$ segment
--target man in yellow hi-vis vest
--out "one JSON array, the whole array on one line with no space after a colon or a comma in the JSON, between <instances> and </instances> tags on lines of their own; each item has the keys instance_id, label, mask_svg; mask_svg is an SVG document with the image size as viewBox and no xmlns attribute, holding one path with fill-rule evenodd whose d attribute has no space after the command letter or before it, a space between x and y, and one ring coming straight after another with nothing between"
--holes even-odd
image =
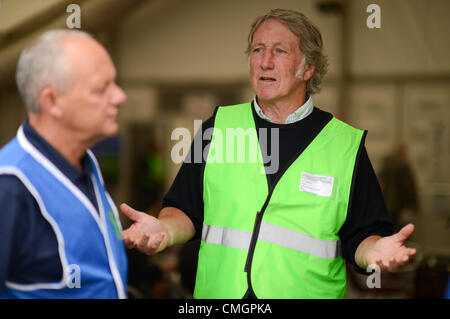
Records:
<instances>
[{"instance_id":1,"label":"man in yellow hi-vis vest","mask_svg":"<svg viewBox=\"0 0 450 319\"><path fill-rule=\"evenodd\" d=\"M414 225L408 225L394 235L379 187L364 146L365 131L356 129L336 119L332 115L313 106L311 96L318 91L328 64L323 52L321 33L303 14L289 10L276 9L259 18L253 23L248 40L248 51L251 81L256 96L252 102L230 106L219 106L198 134L209 149L195 147L195 141L164 201L159 217L154 218L123 204L120 209L135 223L122 233L126 245L148 254L156 253L170 246L196 238L201 239L194 297L201 298L343 298L346 286L345 259L362 273L370 264L378 264L382 270L395 270L403 265L415 254L415 250L404 246L404 241L413 233ZM196 162L196 149L207 155Z\"/></svg>"}]
</instances>

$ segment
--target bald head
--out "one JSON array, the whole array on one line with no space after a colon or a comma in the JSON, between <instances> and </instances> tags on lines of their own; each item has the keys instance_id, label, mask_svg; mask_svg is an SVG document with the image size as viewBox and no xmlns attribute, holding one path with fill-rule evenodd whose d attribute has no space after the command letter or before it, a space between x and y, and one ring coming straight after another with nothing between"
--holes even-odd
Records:
<instances>
[{"instance_id":1,"label":"bald head","mask_svg":"<svg viewBox=\"0 0 450 319\"><path fill-rule=\"evenodd\" d=\"M52 83L42 88L37 94L37 99L39 107L39 114L29 114L30 123L43 127L54 127L53 131L58 135L65 131L72 139L75 135L83 145L91 145L95 142L117 133L119 108L126 100L126 94L116 83L116 69L110 55L100 43L91 38L69 34L61 38L59 46L64 63L60 68L64 71L58 74L64 82L65 89L58 89L58 83Z\"/></svg>"},{"instance_id":2,"label":"bald head","mask_svg":"<svg viewBox=\"0 0 450 319\"><path fill-rule=\"evenodd\" d=\"M119 127L118 122L119 106L125 103L127 97L125 92L116 84L116 70L109 54L103 46L86 33L78 31L56 30L44 34L24 50L19 60L17 71L17 82L20 92L29 111L29 123L36 131L42 137L64 156L69 162L77 168L81 167L80 159L88 148L102 139L117 134Z\"/></svg>"},{"instance_id":3,"label":"bald head","mask_svg":"<svg viewBox=\"0 0 450 319\"><path fill-rule=\"evenodd\" d=\"M46 87L52 87L61 92L65 92L69 90L73 82L72 67L67 54L69 50L65 49L66 44L73 41L65 41L71 39L83 40L87 42L97 43L88 33L80 31L72 30L52 30L43 34L22 51L17 67L16 76L17 87L22 98L29 113L38 114L40 110L39 107L39 93ZM101 47L98 43L97 46Z\"/></svg>"}]
</instances>

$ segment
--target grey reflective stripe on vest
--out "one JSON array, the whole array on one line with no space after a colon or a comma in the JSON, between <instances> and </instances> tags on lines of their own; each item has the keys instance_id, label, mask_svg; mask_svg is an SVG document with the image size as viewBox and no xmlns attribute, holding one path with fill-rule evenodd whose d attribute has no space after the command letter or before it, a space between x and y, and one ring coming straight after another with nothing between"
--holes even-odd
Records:
<instances>
[{"instance_id":1,"label":"grey reflective stripe on vest","mask_svg":"<svg viewBox=\"0 0 450 319\"><path fill-rule=\"evenodd\" d=\"M262 221L258 239L264 241L322 258L334 259L341 255L341 248L340 241L330 241L315 238L306 234L276 225L264 222ZM219 226L214 226L203 224L202 235L202 240L207 243L212 244L217 244L225 246L244 250L248 250L251 238L251 232Z\"/></svg>"},{"instance_id":2,"label":"grey reflective stripe on vest","mask_svg":"<svg viewBox=\"0 0 450 319\"><path fill-rule=\"evenodd\" d=\"M340 256L340 241L333 241L318 239L316 238L301 232L295 231L291 229L268 223L262 222L259 234L258 239L285 247L312 255L317 257L334 259Z\"/></svg>"},{"instance_id":3,"label":"grey reflective stripe on vest","mask_svg":"<svg viewBox=\"0 0 450 319\"><path fill-rule=\"evenodd\" d=\"M239 249L248 250L251 239L251 232L244 231L235 229L218 226L214 226L203 224L202 235L202 240L207 243L212 244L217 244L225 246Z\"/></svg>"}]
</instances>

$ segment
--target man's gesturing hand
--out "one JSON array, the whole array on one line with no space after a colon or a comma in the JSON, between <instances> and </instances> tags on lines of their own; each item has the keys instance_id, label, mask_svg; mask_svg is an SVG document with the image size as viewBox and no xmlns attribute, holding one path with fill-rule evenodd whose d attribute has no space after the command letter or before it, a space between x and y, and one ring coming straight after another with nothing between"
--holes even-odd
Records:
<instances>
[{"instance_id":1,"label":"man's gesturing hand","mask_svg":"<svg viewBox=\"0 0 450 319\"><path fill-rule=\"evenodd\" d=\"M121 204L120 209L126 216L134 222L130 227L122 232L122 236L126 247L130 249L135 248L144 253L150 255L160 252L166 248L168 241L168 235L157 218L142 212L135 210L126 204Z\"/></svg>"},{"instance_id":2,"label":"man's gesturing hand","mask_svg":"<svg viewBox=\"0 0 450 319\"><path fill-rule=\"evenodd\" d=\"M416 253L416 249L412 248L408 248L403 244L406 240L414 231L414 224L408 224L397 233L391 236L383 237L376 241L372 247L367 251L366 262L368 265L373 264L379 265L382 271L396 271L410 260Z\"/></svg>"}]
</instances>

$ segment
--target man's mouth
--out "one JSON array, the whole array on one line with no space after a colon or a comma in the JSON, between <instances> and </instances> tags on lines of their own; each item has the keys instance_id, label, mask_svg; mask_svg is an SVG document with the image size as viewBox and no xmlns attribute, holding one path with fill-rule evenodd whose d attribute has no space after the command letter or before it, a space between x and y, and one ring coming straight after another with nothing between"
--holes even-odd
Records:
<instances>
[{"instance_id":1,"label":"man's mouth","mask_svg":"<svg viewBox=\"0 0 450 319\"><path fill-rule=\"evenodd\" d=\"M275 78L269 77L265 77L263 76L258 79L265 82L275 82L276 80Z\"/></svg>"}]
</instances>

